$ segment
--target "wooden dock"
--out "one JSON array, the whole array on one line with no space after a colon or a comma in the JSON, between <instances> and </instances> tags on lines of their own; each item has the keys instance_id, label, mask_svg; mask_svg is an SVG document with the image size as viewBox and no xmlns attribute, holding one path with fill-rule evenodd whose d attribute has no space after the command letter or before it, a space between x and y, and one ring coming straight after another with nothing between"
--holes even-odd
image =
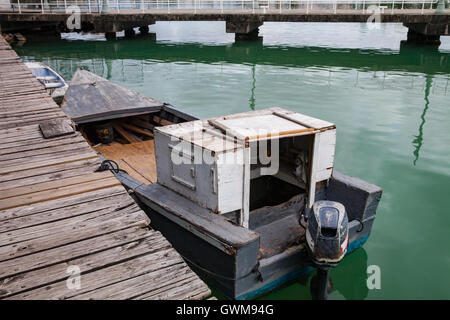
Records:
<instances>
[{"instance_id":1,"label":"wooden dock","mask_svg":"<svg viewBox=\"0 0 450 320\"><path fill-rule=\"evenodd\" d=\"M204 299L211 294L209 288L193 273L180 256L159 232L149 229L149 220L111 172L95 172L101 161L79 133L66 128L65 135L56 134L49 138L44 138L45 124L51 121L62 125L69 120L2 37L0 36L0 278L0 299Z\"/></svg>"}]
</instances>

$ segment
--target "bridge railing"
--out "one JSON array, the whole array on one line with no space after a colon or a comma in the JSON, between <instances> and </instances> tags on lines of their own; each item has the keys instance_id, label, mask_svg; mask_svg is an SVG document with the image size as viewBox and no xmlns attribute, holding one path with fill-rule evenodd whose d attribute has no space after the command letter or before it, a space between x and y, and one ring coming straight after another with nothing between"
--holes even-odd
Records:
<instances>
[{"instance_id":1,"label":"bridge railing","mask_svg":"<svg viewBox=\"0 0 450 320\"><path fill-rule=\"evenodd\" d=\"M382 13L388 12L393 13L398 11L415 10L420 9L422 14L427 9L435 9L439 0L10 0L10 6L0 5L0 12L11 12L24 13L37 12L44 13L79 12L83 14L102 13L128 13L165 12L169 13L173 12L190 11L194 12L203 11L222 13L228 12L265 13L280 13L288 11L297 11L308 14L319 11L337 12L357 10L363 12L378 10Z\"/></svg>"}]
</instances>

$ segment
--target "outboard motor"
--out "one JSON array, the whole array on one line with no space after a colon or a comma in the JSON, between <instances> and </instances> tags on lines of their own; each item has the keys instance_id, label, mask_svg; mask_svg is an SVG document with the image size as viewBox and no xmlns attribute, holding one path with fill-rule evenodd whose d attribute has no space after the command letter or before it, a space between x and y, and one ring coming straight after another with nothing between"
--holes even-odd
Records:
<instances>
[{"instance_id":1,"label":"outboard motor","mask_svg":"<svg viewBox=\"0 0 450 320\"><path fill-rule=\"evenodd\" d=\"M329 275L329 269L337 265L343 258L347 252L348 240L348 219L345 208L342 204L337 202L324 200L315 202L309 214L308 223L306 230L306 239L308 251L313 264L317 269L317 288L314 289L313 297L323 300L327 298L327 287Z\"/></svg>"}]
</instances>

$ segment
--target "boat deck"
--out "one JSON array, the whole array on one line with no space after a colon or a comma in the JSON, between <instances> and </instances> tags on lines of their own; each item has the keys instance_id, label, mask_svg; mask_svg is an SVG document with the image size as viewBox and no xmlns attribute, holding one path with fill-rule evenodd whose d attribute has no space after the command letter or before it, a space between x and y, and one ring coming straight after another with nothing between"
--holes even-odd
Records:
<instances>
[{"instance_id":1,"label":"boat deck","mask_svg":"<svg viewBox=\"0 0 450 320\"><path fill-rule=\"evenodd\" d=\"M154 140L148 140L146 141L138 142L127 144L103 145L92 147L106 159L116 161L120 168L120 169L124 170L132 177L144 184L148 185L156 182L157 179L154 146Z\"/></svg>"},{"instance_id":2,"label":"boat deck","mask_svg":"<svg viewBox=\"0 0 450 320\"><path fill-rule=\"evenodd\" d=\"M149 219L110 172L95 172L101 161L79 132L72 131L67 125L68 118L54 102L4 39L0 36L0 160L0 298L5 299L202 299L210 296L210 290L190 269L170 244L159 232L149 229ZM153 176L147 174L143 177L152 183ZM47 126L49 119L59 126ZM138 146L134 157L141 156ZM115 152L111 149L104 152Z\"/></svg>"}]
</instances>

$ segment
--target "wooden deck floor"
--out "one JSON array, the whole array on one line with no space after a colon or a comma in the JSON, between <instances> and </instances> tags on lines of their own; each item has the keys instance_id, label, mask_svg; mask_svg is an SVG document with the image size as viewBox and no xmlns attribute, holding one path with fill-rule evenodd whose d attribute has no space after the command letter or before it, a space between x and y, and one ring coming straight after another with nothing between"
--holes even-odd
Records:
<instances>
[{"instance_id":1,"label":"wooden deck floor","mask_svg":"<svg viewBox=\"0 0 450 320\"><path fill-rule=\"evenodd\" d=\"M103 145L93 148L99 153L107 159L116 161L120 168L126 171L129 175L142 183L147 184L155 183L157 179L156 168L156 163L154 149L154 141L151 140L127 144L107 145Z\"/></svg>"},{"instance_id":2,"label":"wooden deck floor","mask_svg":"<svg viewBox=\"0 0 450 320\"><path fill-rule=\"evenodd\" d=\"M210 290L188 267L180 256L160 233L148 228L149 220L110 172L93 172L101 164L96 154L77 131L68 135L45 139L39 126L45 120L58 118L65 119L65 115L48 95L4 39L0 36L0 278L0 298L7 299L201 299L210 296ZM77 289L76 280L68 277L81 270L80 285Z\"/></svg>"}]
</instances>

